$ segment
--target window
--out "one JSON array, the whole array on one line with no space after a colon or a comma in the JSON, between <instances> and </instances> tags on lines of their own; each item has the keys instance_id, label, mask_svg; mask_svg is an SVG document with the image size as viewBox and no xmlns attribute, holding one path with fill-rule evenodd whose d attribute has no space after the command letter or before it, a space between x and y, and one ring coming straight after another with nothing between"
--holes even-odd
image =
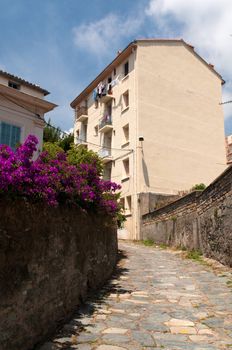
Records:
<instances>
[{"instance_id":1,"label":"window","mask_svg":"<svg viewBox=\"0 0 232 350\"><path fill-rule=\"evenodd\" d=\"M82 123L81 128L81 138L80 136L81 140L81 141L86 142L87 140L87 124Z\"/></svg>"},{"instance_id":2,"label":"window","mask_svg":"<svg viewBox=\"0 0 232 350\"><path fill-rule=\"evenodd\" d=\"M125 143L127 143L129 140L129 124L128 124L124 126L123 129Z\"/></svg>"},{"instance_id":3,"label":"window","mask_svg":"<svg viewBox=\"0 0 232 350\"><path fill-rule=\"evenodd\" d=\"M103 179L109 181L111 180L111 173L112 167L111 163L107 163L104 168L103 171Z\"/></svg>"},{"instance_id":4,"label":"window","mask_svg":"<svg viewBox=\"0 0 232 350\"><path fill-rule=\"evenodd\" d=\"M126 204L127 208L126 206L127 212L129 215L131 212L131 196L127 196L126 199Z\"/></svg>"},{"instance_id":5,"label":"window","mask_svg":"<svg viewBox=\"0 0 232 350\"><path fill-rule=\"evenodd\" d=\"M20 143L21 129L20 127L5 123L6 122L0 122L0 144L5 144L9 146L13 149L15 149L17 145L18 144Z\"/></svg>"},{"instance_id":6,"label":"window","mask_svg":"<svg viewBox=\"0 0 232 350\"><path fill-rule=\"evenodd\" d=\"M128 108L129 106L129 92L128 90L124 93L123 94L122 108L123 110Z\"/></svg>"},{"instance_id":7,"label":"window","mask_svg":"<svg viewBox=\"0 0 232 350\"><path fill-rule=\"evenodd\" d=\"M104 115L109 116L111 117L112 115L112 101L110 101L106 103L105 106L105 110Z\"/></svg>"},{"instance_id":8,"label":"window","mask_svg":"<svg viewBox=\"0 0 232 350\"><path fill-rule=\"evenodd\" d=\"M123 161L123 179L127 179L129 176L130 175L129 170L129 158L128 158L124 160Z\"/></svg>"},{"instance_id":9,"label":"window","mask_svg":"<svg viewBox=\"0 0 232 350\"><path fill-rule=\"evenodd\" d=\"M80 130L77 130L76 133L76 142L79 143L80 141Z\"/></svg>"},{"instance_id":10,"label":"window","mask_svg":"<svg viewBox=\"0 0 232 350\"><path fill-rule=\"evenodd\" d=\"M127 61L124 65L124 77L128 75L129 71L129 62Z\"/></svg>"},{"instance_id":11,"label":"window","mask_svg":"<svg viewBox=\"0 0 232 350\"><path fill-rule=\"evenodd\" d=\"M123 210L125 210L125 198L120 198L120 205Z\"/></svg>"},{"instance_id":12,"label":"window","mask_svg":"<svg viewBox=\"0 0 232 350\"><path fill-rule=\"evenodd\" d=\"M113 73L115 77L116 74L116 68L114 68Z\"/></svg>"},{"instance_id":13,"label":"window","mask_svg":"<svg viewBox=\"0 0 232 350\"><path fill-rule=\"evenodd\" d=\"M131 215L131 196L126 196L128 197L120 198L120 205L121 207L124 211L125 215Z\"/></svg>"},{"instance_id":14,"label":"window","mask_svg":"<svg viewBox=\"0 0 232 350\"><path fill-rule=\"evenodd\" d=\"M95 132L94 136L98 136L98 132L99 128L97 124L94 128L94 132Z\"/></svg>"},{"instance_id":15,"label":"window","mask_svg":"<svg viewBox=\"0 0 232 350\"><path fill-rule=\"evenodd\" d=\"M8 81L8 86L15 89L20 90L20 84L16 83L12 81Z\"/></svg>"}]
</instances>

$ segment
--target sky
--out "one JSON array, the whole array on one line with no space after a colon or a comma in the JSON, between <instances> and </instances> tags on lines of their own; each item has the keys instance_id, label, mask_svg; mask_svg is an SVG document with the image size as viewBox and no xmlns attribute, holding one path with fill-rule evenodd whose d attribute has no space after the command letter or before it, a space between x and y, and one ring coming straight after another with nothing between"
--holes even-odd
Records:
<instances>
[{"instance_id":1,"label":"sky","mask_svg":"<svg viewBox=\"0 0 232 350\"><path fill-rule=\"evenodd\" d=\"M53 124L68 132L73 126L74 118L70 103L96 76L103 68L115 58L117 51L126 47L129 42L139 38L181 38L193 45L198 53L209 62L215 65L215 69L222 75L226 83L223 87L222 101L232 100L232 6L231 0L161 0L61 0L0 0L0 69L37 84L51 92L46 99L59 105L53 112L48 113L47 117L51 118ZM232 134L232 103L224 104L225 124L225 134Z\"/></svg>"}]
</instances>

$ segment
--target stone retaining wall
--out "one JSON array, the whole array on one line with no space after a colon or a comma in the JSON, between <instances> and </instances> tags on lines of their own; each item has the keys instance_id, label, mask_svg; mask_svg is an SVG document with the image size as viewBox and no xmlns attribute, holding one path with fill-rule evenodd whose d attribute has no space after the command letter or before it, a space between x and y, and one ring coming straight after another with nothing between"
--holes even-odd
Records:
<instances>
[{"instance_id":1,"label":"stone retaining wall","mask_svg":"<svg viewBox=\"0 0 232 350\"><path fill-rule=\"evenodd\" d=\"M90 215L77 208L50 208L40 205L30 205L22 201L6 203L0 200L0 335L0 350L27 350L31 348L48 334L53 331L58 322L70 315L75 306L85 298L88 290L101 286L110 276L116 263L117 249L116 227L106 215Z\"/></svg>"},{"instance_id":2,"label":"stone retaining wall","mask_svg":"<svg viewBox=\"0 0 232 350\"><path fill-rule=\"evenodd\" d=\"M227 265L232 266L232 167L230 167L208 187L203 192L195 191L182 198L149 214L143 215L141 231L142 233L142 239L152 239L158 243L163 243L178 247L184 247L191 250L192 249L201 250L206 256L211 257Z\"/></svg>"}]
</instances>

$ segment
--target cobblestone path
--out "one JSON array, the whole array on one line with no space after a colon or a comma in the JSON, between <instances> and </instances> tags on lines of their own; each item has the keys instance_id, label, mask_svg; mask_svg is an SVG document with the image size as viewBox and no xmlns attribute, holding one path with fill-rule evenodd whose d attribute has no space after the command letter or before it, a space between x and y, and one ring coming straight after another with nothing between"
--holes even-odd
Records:
<instances>
[{"instance_id":1,"label":"cobblestone path","mask_svg":"<svg viewBox=\"0 0 232 350\"><path fill-rule=\"evenodd\" d=\"M154 350L166 349L202 350L232 349L232 290L228 281L228 275L215 275L211 268L189 260L183 259L172 252L131 243L121 243L119 248L123 250L124 257L119 264L118 272L107 285L96 295L91 297L72 319L53 339L38 348L41 350L73 349L86 350L135 350L139 349Z\"/></svg>"}]
</instances>

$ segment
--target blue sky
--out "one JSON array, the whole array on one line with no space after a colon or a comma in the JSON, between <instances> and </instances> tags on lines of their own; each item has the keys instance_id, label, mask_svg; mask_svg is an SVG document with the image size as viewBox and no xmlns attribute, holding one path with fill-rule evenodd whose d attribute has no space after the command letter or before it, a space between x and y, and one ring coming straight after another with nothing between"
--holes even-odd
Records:
<instances>
[{"instance_id":1,"label":"blue sky","mask_svg":"<svg viewBox=\"0 0 232 350\"><path fill-rule=\"evenodd\" d=\"M232 69L231 65L232 49L232 27L230 15L232 10L232 0L196 0L191 3L185 0L87 0L83 1L73 0L0 0L0 68L37 84L51 92L48 99L60 106L55 111L48 114L51 118L53 123L65 130L69 130L73 125L73 113L69 105L76 96L115 56L117 51L124 48L128 43L136 38L147 37L181 37L195 46L196 51L213 64L227 82L223 90L223 100L232 100ZM232 133L232 104L227 104L225 108L225 126L227 134Z\"/></svg>"}]
</instances>

